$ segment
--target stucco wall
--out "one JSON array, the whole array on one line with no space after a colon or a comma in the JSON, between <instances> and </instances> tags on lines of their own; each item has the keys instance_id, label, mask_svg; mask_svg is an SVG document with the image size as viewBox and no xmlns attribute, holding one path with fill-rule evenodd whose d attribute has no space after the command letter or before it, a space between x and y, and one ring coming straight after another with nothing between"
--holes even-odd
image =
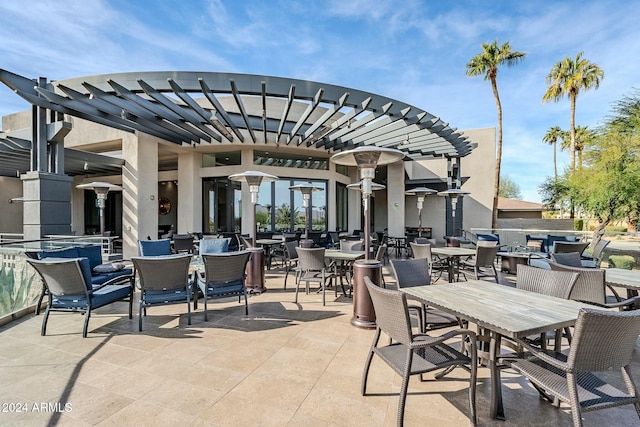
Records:
<instances>
[{"instance_id":1,"label":"stucco wall","mask_svg":"<svg viewBox=\"0 0 640 427\"><path fill-rule=\"evenodd\" d=\"M461 177L469 179L460 188L469 192L462 200L463 210L463 229L468 230L475 227L490 228L493 197L493 183L495 167L495 128L484 128L480 129L465 130L464 134L469 136L470 140L479 145L471 154L461 159L460 164ZM445 226L445 198L435 195L425 197L422 214L422 223L424 227L432 227L432 237L443 242L443 237L446 233ZM405 167L408 177L413 180L435 178L447 178L447 160L443 158L431 159L405 163ZM405 208L406 227L418 227L418 216L415 196L405 196Z\"/></svg>"},{"instance_id":2,"label":"stucco wall","mask_svg":"<svg viewBox=\"0 0 640 427\"><path fill-rule=\"evenodd\" d=\"M23 202L17 201L10 203L9 200L13 198L22 197L23 193L23 185L21 180L17 178L0 177L0 232L7 233L23 233Z\"/></svg>"}]
</instances>

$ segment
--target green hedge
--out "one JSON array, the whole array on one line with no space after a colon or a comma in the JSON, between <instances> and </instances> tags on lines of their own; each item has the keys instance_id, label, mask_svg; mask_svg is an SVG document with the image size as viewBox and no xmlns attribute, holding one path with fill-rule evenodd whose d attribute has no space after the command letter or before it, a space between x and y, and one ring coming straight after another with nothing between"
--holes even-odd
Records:
<instances>
[{"instance_id":1,"label":"green hedge","mask_svg":"<svg viewBox=\"0 0 640 427\"><path fill-rule=\"evenodd\" d=\"M618 268L630 270L634 268L635 260L631 255L610 255L608 261L610 267L614 268Z\"/></svg>"},{"instance_id":2,"label":"green hedge","mask_svg":"<svg viewBox=\"0 0 640 427\"><path fill-rule=\"evenodd\" d=\"M606 232L627 232L628 230L627 226L608 226L604 228ZM594 231L595 229L595 225L589 225L588 229L590 230L588 231ZM574 221L574 226L575 224L575 219Z\"/></svg>"},{"instance_id":3,"label":"green hedge","mask_svg":"<svg viewBox=\"0 0 640 427\"><path fill-rule=\"evenodd\" d=\"M578 231L582 231L584 227L584 219L574 219L574 230Z\"/></svg>"}]
</instances>

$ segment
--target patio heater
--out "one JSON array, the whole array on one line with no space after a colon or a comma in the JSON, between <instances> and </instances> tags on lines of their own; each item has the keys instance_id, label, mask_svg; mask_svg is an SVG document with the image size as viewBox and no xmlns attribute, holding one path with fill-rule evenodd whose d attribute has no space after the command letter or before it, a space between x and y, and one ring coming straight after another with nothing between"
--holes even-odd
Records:
<instances>
[{"instance_id":1,"label":"patio heater","mask_svg":"<svg viewBox=\"0 0 640 427\"><path fill-rule=\"evenodd\" d=\"M354 274L353 281L354 315L350 323L357 327L370 329L376 327L375 320L375 314L370 296L364 283L364 277L368 276L376 285L380 285L382 276L382 263L370 257L370 199L373 184L372 180L375 176L376 166L391 164L404 158L404 154L401 150L372 146L362 146L357 148L335 154L330 158L334 163L347 166L357 166L360 172L363 210L364 216L365 259L357 261L353 265Z\"/></svg>"},{"instance_id":2,"label":"patio heater","mask_svg":"<svg viewBox=\"0 0 640 427\"><path fill-rule=\"evenodd\" d=\"M257 226L256 219L256 207L258 199L259 188L262 182L268 182L275 181L279 178L276 176L257 171L249 171L231 175L228 178L233 181L244 182L248 184L251 195L251 200L253 212L253 234L252 245L254 249L256 246Z\"/></svg>"},{"instance_id":3,"label":"patio heater","mask_svg":"<svg viewBox=\"0 0 640 427\"><path fill-rule=\"evenodd\" d=\"M258 200L259 187L262 182L268 182L275 181L279 178L276 176L257 171L246 171L246 172L230 175L229 179L233 181L244 182L249 185L249 189L251 194L253 230L252 247L246 249L252 252L251 258L247 266L247 270L246 285L252 293L260 293L266 291L264 284L264 249L256 247L257 232L256 213L256 207Z\"/></svg>"},{"instance_id":4,"label":"patio heater","mask_svg":"<svg viewBox=\"0 0 640 427\"><path fill-rule=\"evenodd\" d=\"M309 241L309 237L308 235L311 222L312 210L311 196L313 192L321 191L325 190L321 187L315 186L311 182L304 184L297 184L289 187L289 190L294 191L301 191L303 198L303 207L305 208L306 216L306 220L304 240L300 241L300 247L312 247L314 243Z\"/></svg>"},{"instance_id":5,"label":"patio heater","mask_svg":"<svg viewBox=\"0 0 640 427\"><path fill-rule=\"evenodd\" d=\"M97 198L96 201L96 205L99 209L100 231L100 235L104 235L105 231L104 208L105 210L107 196L110 191L121 191L123 187L105 182L92 182L90 183L77 185L76 188L81 189L86 189L93 190L95 193Z\"/></svg>"},{"instance_id":6,"label":"patio heater","mask_svg":"<svg viewBox=\"0 0 640 427\"><path fill-rule=\"evenodd\" d=\"M363 182L362 180L355 183L349 184L348 183L347 188L351 190L362 191L362 186ZM386 188L387 187L383 185L378 183L373 182L372 181L371 186L372 191L374 191L381 190Z\"/></svg>"},{"instance_id":7,"label":"patio heater","mask_svg":"<svg viewBox=\"0 0 640 427\"><path fill-rule=\"evenodd\" d=\"M413 189L412 189L405 192L406 195L413 195L417 196L418 222L419 220L418 232L418 236L422 238L422 215L421 217L423 207L423 203L426 195L433 194L437 193L437 191L429 188L423 187L418 187Z\"/></svg>"},{"instance_id":8,"label":"patio heater","mask_svg":"<svg viewBox=\"0 0 640 427\"><path fill-rule=\"evenodd\" d=\"M454 237L456 237L455 220L455 215L457 203L459 198L461 198L465 195L471 194L468 192L457 188L454 188L443 191L437 193L439 196L448 197L450 198L452 207L452 221L453 231Z\"/></svg>"}]
</instances>

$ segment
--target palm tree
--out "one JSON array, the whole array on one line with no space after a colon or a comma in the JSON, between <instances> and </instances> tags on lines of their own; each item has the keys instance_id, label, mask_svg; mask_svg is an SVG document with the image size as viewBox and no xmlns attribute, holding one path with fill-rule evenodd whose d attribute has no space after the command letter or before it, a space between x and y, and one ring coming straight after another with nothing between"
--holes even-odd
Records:
<instances>
[{"instance_id":1,"label":"palm tree","mask_svg":"<svg viewBox=\"0 0 640 427\"><path fill-rule=\"evenodd\" d=\"M571 174L575 172L576 133L575 122L575 110L577 95L583 90L585 91L593 88L597 89L601 81L604 77L604 73L598 65L583 58L583 52L580 52L575 59L567 57L555 64L546 79L548 86L547 90L542 99L544 103L550 100L557 102L566 95L569 99L571 104L570 130L571 142L570 148L571 166Z\"/></svg>"},{"instance_id":2,"label":"palm tree","mask_svg":"<svg viewBox=\"0 0 640 427\"><path fill-rule=\"evenodd\" d=\"M526 54L522 52L513 52L509 42L506 42L499 46L497 40L490 44L488 43L482 43L482 52L472 58L466 65L467 76L471 77L480 75L484 75L484 79L491 82L497 110L498 126L496 162L496 166L494 184L494 195L492 211L492 228L496 228L498 211L497 207L500 185L500 175L502 151L502 109L497 84L497 79L498 67L502 65L512 66L523 60Z\"/></svg>"},{"instance_id":3,"label":"palm tree","mask_svg":"<svg viewBox=\"0 0 640 427\"><path fill-rule=\"evenodd\" d=\"M591 141L595 136L595 131L591 130L586 126L576 126L575 145L575 151L577 152L578 160L578 169L582 169L582 155L585 145Z\"/></svg>"},{"instance_id":4,"label":"palm tree","mask_svg":"<svg viewBox=\"0 0 640 427\"><path fill-rule=\"evenodd\" d=\"M543 141L553 146L553 153L554 175L554 182L558 183L557 182L558 177L557 170L557 163L556 148L558 140L562 138L564 131L558 126L552 126L543 137Z\"/></svg>"}]
</instances>

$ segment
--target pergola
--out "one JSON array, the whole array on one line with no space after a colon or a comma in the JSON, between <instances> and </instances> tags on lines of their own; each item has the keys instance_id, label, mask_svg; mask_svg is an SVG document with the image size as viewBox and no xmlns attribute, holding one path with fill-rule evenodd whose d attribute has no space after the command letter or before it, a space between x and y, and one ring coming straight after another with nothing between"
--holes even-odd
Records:
<instances>
[{"instance_id":1,"label":"pergola","mask_svg":"<svg viewBox=\"0 0 640 427\"><path fill-rule=\"evenodd\" d=\"M439 118L421 109L390 98L349 88L303 80L257 75L227 73L174 71L106 74L47 82L45 78L31 79L0 69L0 80L36 108L69 115L128 132L139 131L182 146L244 143L263 147L284 146L311 147L331 153L365 145L396 148L404 152L407 160L434 157L459 158L468 155L476 145ZM11 132L0 134L0 175L13 176L34 169L34 157L30 142L40 138L34 130L33 135L16 135ZM76 151L65 149L65 172L70 175L86 173L87 162L101 162L103 169L91 169L104 174L116 172L122 164L121 160L89 153L90 159ZM47 129L46 141L55 140L60 131L65 135L64 121L50 123L62 129Z\"/></svg>"}]
</instances>

